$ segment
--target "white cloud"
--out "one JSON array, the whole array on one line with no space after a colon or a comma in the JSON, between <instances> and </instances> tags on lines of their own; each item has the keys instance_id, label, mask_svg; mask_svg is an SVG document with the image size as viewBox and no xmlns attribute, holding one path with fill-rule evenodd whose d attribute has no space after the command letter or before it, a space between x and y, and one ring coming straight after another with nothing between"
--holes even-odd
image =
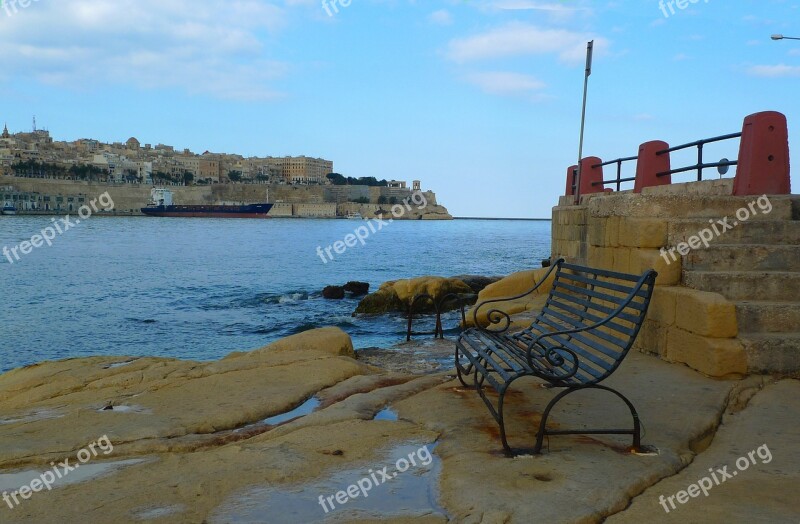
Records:
<instances>
[{"instance_id":1,"label":"white cloud","mask_svg":"<svg viewBox=\"0 0 800 524\"><path fill-rule=\"evenodd\" d=\"M571 18L579 12L592 13L590 8L553 2L547 3L529 0L498 0L489 3L490 8L501 10L523 11L528 10L545 12L552 18L556 20L566 20Z\"/></svg>"},{"instance_id":2,"label":"white cloud","mask_svg":"<svg viewBox=\"0 0 800 524\"><path fill-rule=\"evenodd\" d=\"M800 76L800 66L791 66L783 64L779 64L777 65L756 65L749 68L748 73L753 76L770 78L793 77Z\"/></svg>"},{"instance_id":3,"label":"white cloud","mask_svg":"<svg viewBox=\"0 0 800 524\"><path fill-rule=\"evenodd\" d=\"M545 83L529 75L511 72L482 72L466 75L465 79L490 94L508 95L529 94L538 91L546 87Z\"/></svg>"},{"instance_id":4,"label":"white cloud","mask_svg":"<svg viewBox=\"0 0 800 524\"><path fill-rule=\"evenodd\" d=\"M556 54L563 62L580 63L585 59L587 41L593 39L587 34L561 29L545 29L523 23L511 23L483 33L464 38L453 40L448 44L447 55L451 60L461 63L470 61L520 55L543 54ZM595 52L601 52L608 47L608 41L603 38L595 38Z\"/></svg>"},{"instance_id":5,"label":"white cloud","mask_svg":"<svg viewBox=\"0 0 800 524\"><path fill-rule=\"evenodd\" d=\"M287 8L255 0L206 0L202 2L182 0L75 0L71 2L35 2L11 16L0 16L0 53L4 58L4 66L0 73L0 80L29 78L69 88L90 88L94 85L111 84L129 85L144 88L177 88L188 92L230 99L267 99L280 96L274 82L288 71L289 66L267 56L261 33L273 33L285 26Z\"/></svg>"},{"instance_id":6,"label":"white cloud","mask_svg":"<svg viewBox=\"0 0 800 524\"><path fill-rule=\"evenodd\" d=\"M428 20L432 23L440 25L451 25L453 22L450 12L444 9L440 9L431 13L428 17Z\"/></svg>"}]
</instances>

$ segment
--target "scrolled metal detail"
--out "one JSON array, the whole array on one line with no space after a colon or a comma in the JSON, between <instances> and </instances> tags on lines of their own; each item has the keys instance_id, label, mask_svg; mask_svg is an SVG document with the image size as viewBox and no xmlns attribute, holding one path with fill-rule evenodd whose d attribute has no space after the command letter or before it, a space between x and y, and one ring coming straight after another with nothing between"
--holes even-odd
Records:
<instances>
[{"instance_id":1,"label":"scrolled metal detail","mask_svg":"<svg viewBox=\"0 0 800 524\"><path fill-rule=\"evenodd\" d=\"M481 327L481 329L495 333L503 333L509 329L511 325L511 318L509 314L499 309L492 309L488 311L486 316L489 323L485 327ZM505 323L498 329L489 329L489 327L503 323Z\"/></svg>"},{"instance_id":2,"label":"scrolled metal detail","mask_svg":"<svg viewBox=\"0 0 800 524\"><path fill-rule=\"evenodd\" d=\"M527 358L529 366L533 369L537 369L536 374L546 380L553 382L563 382L575 376L579 369L580 362L579 358L575 352L561 345L545 348L539 344L538 340L531 344L527 353ZM532 353L536 346L542 350L538 352L554 369L563 370L563 372L549 372L538 370L533 361L534 361Z\"/></svg>"}]
</instances>

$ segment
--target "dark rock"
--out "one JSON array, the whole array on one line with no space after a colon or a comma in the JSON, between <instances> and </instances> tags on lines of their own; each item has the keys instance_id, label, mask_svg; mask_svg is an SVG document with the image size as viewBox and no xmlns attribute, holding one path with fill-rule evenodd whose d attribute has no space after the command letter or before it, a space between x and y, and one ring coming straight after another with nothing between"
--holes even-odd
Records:
<instances>
[{"instance_id":1,"label":"dark rock","mask_svg":"<svg viewBox=\"0 0 800 524\"><path fill-rule=\"evenodd\" d=\"M355 296L360 296L367 295L369 292L370 284L364 282L352 281L347 283L344 287L345 291L350 293Z\"/></svg>"},{"instance_id":2,"label":"dark rock","mask_svg":"<svg viewBox=\"0 0 800 524\"><path fill-rule=\"evenodd\" d=\"M458 276L452 277L460 280L472 289L475 294L479 293L487 286L500 280L503 277L489 277L477 275L460 275Z\"/></svg>"},{"instance_id":3,"label":"dark rock","mask_svg":"<svg viewBox=\"0 0 800 524\"><path fill-rule=\"evenodd\" d=\"M359 314L364 314L371 315L382 314L390 312L405 311L407 307L397 296L395 292L390 288L380 288L377 292L370 294L363 298L358 305L354 315Z\"/></svg>"},{"instance_id":4,"label":"dark rock","mask_svg":"<svg viewBox=\"0 0 800 524\"><path fill-rule=\"evenodd\" d=\"M322 292L323 297L327 299L336 300L344 299L345 295L345 291L344 287L340 286L327 286Z\"/></svg>"}]
</instances>

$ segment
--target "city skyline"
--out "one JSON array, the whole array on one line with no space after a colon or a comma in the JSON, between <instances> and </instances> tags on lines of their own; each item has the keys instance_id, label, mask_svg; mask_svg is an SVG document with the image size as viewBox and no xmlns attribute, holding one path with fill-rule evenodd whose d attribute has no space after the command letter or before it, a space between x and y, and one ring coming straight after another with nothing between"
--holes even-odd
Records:
<instances>
[{"instance_id":1,"label":"city skyline","mask_svg":"<svg viewBox=\"0 0 800 524\"><path fill-rule=\"evenodd\" d=\"M8 58L0 73L0 92L10 101L2 116L13 131L28 129L33 114L60 139L69 141L89 136L107 143L135 136L149 143L168 143L195 151L234 151L245 156L312 156L336 159L336 170L348 176L426 181L457 216L547 217L563 188L564 170L576 160L586 41L596 40L595 67L590 81L585 153L608 160L635 154L639 144L656 138L676 144L740 130L744 116L764 109L787 114L793 146L799 103L794 95L800 75L800 44L770 41L771 34L796 35L797 2L620 2L616 3L509 1L419 3L413 2L337 2L330 15L318 0L216 2L207 3L99 0L95 2L34 2L8 16L0 12L0 50ZM736 147L708 151L711 156L734 158ZM124 11L126 24L113 23Z\"/></svg>"}]
</instances>

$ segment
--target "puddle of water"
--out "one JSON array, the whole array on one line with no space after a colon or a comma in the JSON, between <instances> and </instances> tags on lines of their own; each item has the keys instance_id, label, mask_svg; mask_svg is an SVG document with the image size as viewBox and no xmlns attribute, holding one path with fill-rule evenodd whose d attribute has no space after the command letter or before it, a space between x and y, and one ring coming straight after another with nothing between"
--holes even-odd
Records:
<instances>
[{"instance_id":1,"label":"puddle of water","mask_svg":"<svg viewBox=\"0 0 800 524\"><path fill-rule=\"evenodd\" d=\"M398 421L398 414L390 408L387 407L376 414L373 420L397 421Z\"/></svg>"},{"instance_id":2,"label":"puddle of water","mask_svg":"<svg viewBox=\"0 0 800 524\"><path fill-rule=\"evenodd\" d=\"M320 401L316 397L312 397L306 401L295 409L285 413L273 416L262 421L263 424L274 426L309 414L319 407Z\"/></svg>"},{"instance_id":3,"label":"puddle of water","mask_svg":"<svg viewBox=\"0 0 800 524\"><path fill-rule=\"evenodd\" d=\"M268 522L279 515L283 523L329 523L352 522L362 519L382 519L390 517L414 518L432 514L446 516L445 512L436 504L438 479L441 471L441 461L433 452L434 445L427 446L431 459L427 465L422 464L427 457L424 451L420 457L421 448L415 445L402 445L385 452L375 465L339 471L306 485L281 488L256 488L232 497L212 514L210 521L216 523L235 523ZM334 498L340 491L345 492L352 486L371 478L373 473L379 484L366 490L366 498L360 488L356 497L349 497L343 505ZM401 473L397 468L397 462L413 454L416 458L416 466L411 465L407 471ZM392 479L385 481L377 472L388 465L387 472ZM324 497L327 513L320 502L320 496ZM333 508L327 497L332 497Z\"/></svg>"},{"instance_id":4,"label":"puddle of water","mask_svg":"<svg viewBox=\"0 0 800 524\"><path fill-rule=\"evenodd\" d=\"M4 425L50 419L59 418L63 417L65 415L53 410L42 410L36 411L22 417L7 419L0 419L0 425Z\"/></svg>"},{"instance_id":5,"label":"puddle of water","mask_svg":"<svg viewBox=\"0 0 800 524\"><path fill-rule=\"evenodd\" d=\"M144 462L148 459L133 459L110 462L81 464L73 458L69 462L69 466L76 468L57 480L51 485L54 488L83 482L128 466ZM48 470L29 470L11 473L0 473L0 492L17 490L21 487L29 485L33 479L40 479L42 474L48 471L53 472L52 468ZM59 467L59 472L64 471Z\"/></svg>"},{"instance_id":6,"label":"puddle of water","mask_svg":"<svg viewBox=\"0 0 800 524\"><path fill-rule=\"evenodd\" d=\"M153 520L185 512L187 507L181 504L158 507L151 507L138 510L133 513L134 518L138 520Z\"/></svg>"},{"instance_id":7,"label":"puddle of water","mask_svg":"<svg viewBox=\"0 0 800 524\"><path fill-rule=\"evenodd\" d=\"M112 369L121 367L129 365L139 359L133 359L131 360L122 362L114 363L104 366L103 365L103 369Z\"/></svg>"},{"instance_id":8,"label":"puddle of water","mask_svg":"<svg viewBox=\"0 0 800 524\"><path fill-rule=\"evenodd\" d=\"M284 423L307 415L315 411L321 405L320 400L315 397L311 397L298 407L288 412L276 415L255 423L249 424L232 431L235 433L241 433L256 428L264 428L264 426L276 426Z\"/></svg>"},{"instance_id":9,"label":"puddle of water","mask_svg":"<svg viewBox=\"0 0 800 524\"><path fill-rule=\"evenodd\" d=\"M105 413L132 413L149 414L152 412L147 408L140 406L117 405L110 409L102 408L97 410L98 412Z\"/></svg>"}]
</instances>

